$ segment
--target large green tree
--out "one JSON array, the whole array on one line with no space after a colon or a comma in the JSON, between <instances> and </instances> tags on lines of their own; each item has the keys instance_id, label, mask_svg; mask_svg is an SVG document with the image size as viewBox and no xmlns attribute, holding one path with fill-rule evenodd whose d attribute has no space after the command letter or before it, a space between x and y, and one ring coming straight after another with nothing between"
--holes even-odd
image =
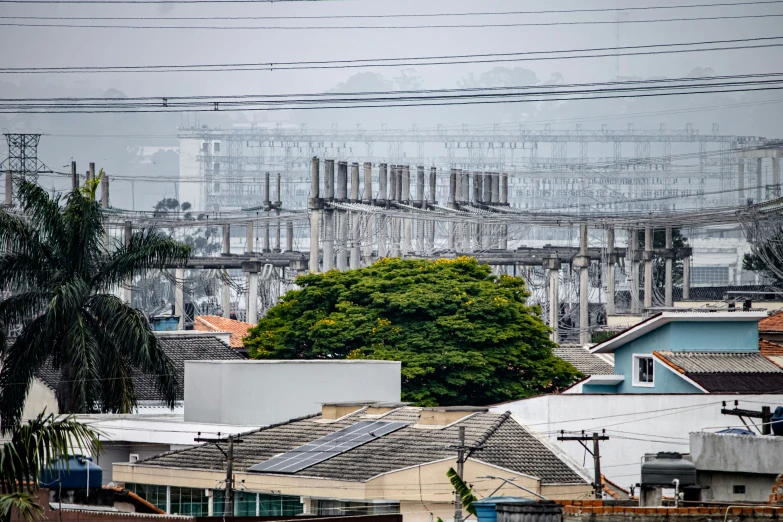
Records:
<instances>
[{"instance_id":1,"label":"large green tree","mask_svg":"<svg viewBox=\"0 0 783 522\"><path fill-rule=\"evenodd\" d=\"M553 343L548 339L549 330L540 317L540 309L525 304L529 294L521 278L493 275L489 267L469 258L429 261L386 258L364 269L300 276L296 282L302 289L290 291L259 322L244 341L253 358L284 359L369 359L402 361L403 399L425 406L470 404L483 405L557 390L571 384L580 375L570 364L553 356Z\"/></svg>"},{"instance_id":2,"label":"large green tree","mask_svg":"<svg viewBox=\"0 0 783 522\"><path fill-rule=\"evenodd\" d=\"M107 242L103 211L95 200L96 181L80 190L74 190L64 199L59 196L51 196L38 185L23 180L18 188L18 212L6 210L0 212L0 287L7 293L0 303L0 338L4 351L0 382L0 415L3 432L12 429L20 422L26 398L36 372L47 364L62 375L56 394L60 413L100 411L107 412L129 412L136 403L131 375L134 370L154 375L161 395L169 404L173 404L177 386L171 362L159 346L144 315L126 304L115 295L120 286L137 272L187 261L190 248L150 229L136 232L126 246L120 241ZM10 327L20 327L22 332L12 338L7 335Z\"/></svg>"}]
</instances>

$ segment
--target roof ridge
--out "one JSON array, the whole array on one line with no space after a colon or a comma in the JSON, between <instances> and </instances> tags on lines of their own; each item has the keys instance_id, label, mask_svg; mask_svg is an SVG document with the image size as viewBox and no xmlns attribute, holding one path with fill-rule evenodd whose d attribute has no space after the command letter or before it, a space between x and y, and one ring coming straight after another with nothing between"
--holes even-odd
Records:
<instances>
[{"instance_id":1,"label":"roof ridge","mask_svg":"<svg viewBox=\"0 0 783 522\"><path fill-rule=\"evenodd\" d=\"M665 353L673 353L671 352L666 352L652 351L653 355L666 365L669 366L681 374L686 374L685 370L667 359Z\"/></svg>"},{"instance_id":2,"label":"roof ridge","mask_svg":"<svg viewBox=\"0 0 783 522\"><path fill-rule=\"evenodd\" d=\"M470 449L466 457L467 459L472 455L476 448L483 446L488 440L505 422L511 415L511 411L507 411L500 415L500 417L493 424L480 438L476 440L475 448Z\"/></svg>"}]
</instances>

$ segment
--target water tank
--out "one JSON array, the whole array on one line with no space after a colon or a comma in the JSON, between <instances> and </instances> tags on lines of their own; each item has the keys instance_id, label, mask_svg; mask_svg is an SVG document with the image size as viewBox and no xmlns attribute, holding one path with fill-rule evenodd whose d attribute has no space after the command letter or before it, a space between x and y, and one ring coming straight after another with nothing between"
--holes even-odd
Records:
<instances>
[{"instance_id":1,"label":"water tank","mask_svg":"<svg viewBox=\"0 0 783 522\"><path fill-rule=\"evenodd\" d=\"M102 468L92 462L92 458L79 455L69 457L67 463L63 458L52 463L51 469L46 469L42 470L40 482L41 487L49 489L71 489L102 488Z\"/></svg>"},{"instance_id":2,"label":"water tank","mask_svg":"<svg viewBox=\"0 0 783 522\"><path fill-rule=\"evenodd\" d=\"M551 500L540 500L530 503L500 503L496 505L497 517L497 522L562 522L563 514L563 510L562 506Z\"/></svg>"},{"instance_id":3,"label":"water tank","mask_svg":"<svg viewBox=\"0 0 783 522\"><path fill-rule=\"evenodd\" d=\"M641 480L643 485L648 486L665 486L672 487L674 478L679 480L680 487L687 486L696 485L696 466L693 462L683 459L681 454L672 452L660 452L651 460L643 462L641 468Z\"/></svg>"},{"instance_id":4,"label":"water tank","mask_svg":"<svg viewBox=\"0 0 783 522\"><path fill-rule=\"evenodd\" d=\"M531 504L535 502L534 500L528 498L518 497L490 497L483 499L472 502L472 505L476 511L478 522L497 522L497 513L496 508L498 504L509 504L513 503L518 504Z\"/></svg>"},{"instance_id":5,"label":"water tank","mask_svg":"<svg viewBox=\"0 0 783 522\"><path fill-rule=\"evenodd\" d=\"M167 315L165 316L154 316L150 318L151 325L152 331L177 331L179 324L179 316L171 315Z\"/></svg>"},{"instance_id":6,"label":"water tank","mask_svg":"<svg viewBox=\"0 0 783 522\"><path fill-rule=\"evenodd\" d=\"M777 436L783 436L783 406L777 406L771 418L771 425L770 423L772 433Z\"/></svg>"}]
</instances>

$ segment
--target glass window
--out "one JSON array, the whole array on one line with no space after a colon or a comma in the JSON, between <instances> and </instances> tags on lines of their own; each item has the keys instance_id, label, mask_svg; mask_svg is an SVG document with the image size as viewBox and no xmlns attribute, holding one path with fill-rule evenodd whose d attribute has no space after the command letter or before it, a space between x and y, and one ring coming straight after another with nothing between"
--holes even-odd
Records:
<instances>
[{"instance_id":1,"label":"glass window","mask_svg":"<svg viewBox=\"0 0 783 522\"><path fill-rule=\"evenodd\" d=\"M634 358L636 366L635 384L645 385L646 384L652 384L654 381L654 367L653 358L645 356L636 356Z\"/></svg>"}]
</instances>

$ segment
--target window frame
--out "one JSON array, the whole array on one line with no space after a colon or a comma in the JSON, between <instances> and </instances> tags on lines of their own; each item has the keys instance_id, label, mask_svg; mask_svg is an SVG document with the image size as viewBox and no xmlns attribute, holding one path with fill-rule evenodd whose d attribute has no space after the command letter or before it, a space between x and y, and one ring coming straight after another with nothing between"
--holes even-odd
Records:
<instances>
[{"instance_id":1,"label":"window frame","mask_svg":"<svg viewBox=\"0 0 783 522\"><path fill-rule=\"evenodd\" d=\"M655 376L656 372L654 368L655 364L654 357L650 354L633 354L632 375L632 385L635 387L640 387L651 388L655 387ZM639 381L639 373L640 361L643 359L649 359L652 363L652 380L648 382Z\"/></svg>"}]
</instances>

